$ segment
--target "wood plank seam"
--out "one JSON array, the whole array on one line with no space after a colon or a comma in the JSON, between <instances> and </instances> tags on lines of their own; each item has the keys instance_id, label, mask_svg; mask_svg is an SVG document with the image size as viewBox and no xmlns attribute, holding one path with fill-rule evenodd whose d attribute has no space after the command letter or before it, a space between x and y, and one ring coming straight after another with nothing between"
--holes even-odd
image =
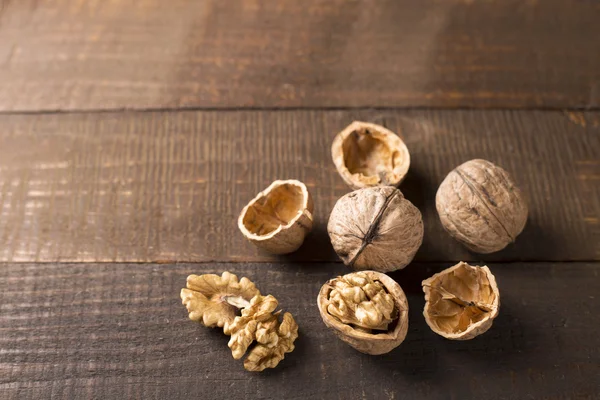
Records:
<instances>
[{"instance_id":1,"label":"wood plank seam","mask_svg":"<svg viewBox=\"0 0 600 400\"><path fill-rule=\"evenodd\" d=\"M515 261L590 260L600 259L600 185L596 185L600 171L600 114L596 112L569 115L562 112L410 110L381 111L363 110L359 111L251 111L175 112L21 115L0 115L0 261L100 261L117 262L140 261L272 261L278 259L256 250L238 231L236 221L243 206L275 179L294 178L305 182L315 201L315 227L300 250L285 259L292 261L336 261L326 230L328 215L338 198L350 191L336 172L329 153L333 135L356 119L383 123L403 136L411 153L412 165L400 189L424 214L425 240L416 261L459 260ZM530 221L515 243L499 253L484 256L468 253L441 228L433 202L438 185L451 169L471 158L486 158L510 172L529 200Z\"/></svg>"}]
</instances>

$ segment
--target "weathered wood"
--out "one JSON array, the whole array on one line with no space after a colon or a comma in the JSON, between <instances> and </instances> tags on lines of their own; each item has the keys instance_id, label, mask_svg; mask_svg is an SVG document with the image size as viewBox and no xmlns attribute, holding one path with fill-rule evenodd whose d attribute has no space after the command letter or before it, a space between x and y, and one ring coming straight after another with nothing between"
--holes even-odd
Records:
<instances>
[{"instance_id":1,"label":"weathered wood","mask_svg":"<svg viewBox=\"0 0 600 400\"><path fill-rule=\"evenodd\" d=\"M111 113L40 115L7 115L0 117L0 261L252 261L277 260L246 242L236 226L237 216L245 204L275 179L297 178L306 183L315 200L316 227L300 250L290 257L295 260L337 261L326 232L326 222L336 200L350 190L337 174L330 155L330 144L335 134L355 118L379 122L404 135L413 161L401 191L423 211L426 230L424 243L416 260L438 261L455 260L600 260L600 113L566 114L559 112L468 111L320 112L302 111L264 112L221 112ZM439 183L452 168L471 158L486 158L511 172L529 200L530 214L528 225L515 244L496 254L484 256L470 253L443 231L435 210L434 197Z\"/></svg>"},{"instance_id":2,"label":"weathered wood","mask_svg":"<svg viewBox=\"0 0 600 400\"><path fill-rule=\"evenodd\" d=\"M0 391L3 399L80 398L199 398L362 399L366 398L491 399L524 398L595 399L599 391L600 357L599 315L600 301L600 264L577 264L516 263L489 265L498 280L501 296L501 310L490 331L469 342L453 342L439 337L428 328L421 313L425 303L419 282L447 265L413 265L391 276L401 283L410 303L409 330L405 342L391 353L378 357L360 354L336 338L322 323L315 302L320 286L331 277L347 271L341 264L235 264L166 265L111 264L10 264L0 267ZM282 308L293 313L301 329L297 347L275 370L260 374L244 372L241 361L232 360L224 334L189 321L184 307L180 304L179 291L189 273L220 272L226 269L254 280L260 289L277 297Z\"/></svg>"},{"instance_id":3,"label":"weathered wood","mask_svg":"<svg viewBox=\"0 0 600 400\"><path fill-rule=\"evenodd\" d=\"M146 0L106 1L72 0L3 0L0 11L0 110L40 110L205 107L437 106L442 107L571 107L592 108L600 106L600 54L598 47L600 8L595 1L546 0L542 1L388 0L281 0L274 4L270 0L174 0L168 1Z\"/></svg>"}]
</instances>

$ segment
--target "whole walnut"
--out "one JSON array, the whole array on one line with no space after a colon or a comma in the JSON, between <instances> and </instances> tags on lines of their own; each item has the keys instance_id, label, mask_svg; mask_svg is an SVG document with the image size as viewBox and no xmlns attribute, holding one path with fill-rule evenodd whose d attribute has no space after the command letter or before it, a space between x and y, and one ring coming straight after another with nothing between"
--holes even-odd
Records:
<instances>
[{"instance_id":1,"label":"whole walnut","mask_svg":"<svg viewBox=\"0 0 600 400\"><path fill-rule=\"evenodd\" d=\"M438 189L436 197L436 207L443 226L452 236L474 252L486 254L502 250L520 234L526 224L528 209L520 191L516 186L506 171L486 160L476 159L463 163L448 174Z\"/></svg>"},{"instance_id":2,"label":"whole walnut","mask_svg":"<svg viewBox=\"0 0 600 400\"><path fill-rule=\"evenodd\" d=\"M381 272L387 272L404 268L411 262L422 242L424 230L420 211L409 201L405 199L400 190L390 186L380 186L361 189L347 194L337 201L330 216L327 229L334 249L345 264L356 270L373 270Z\"/></svg>"}]
</instances>

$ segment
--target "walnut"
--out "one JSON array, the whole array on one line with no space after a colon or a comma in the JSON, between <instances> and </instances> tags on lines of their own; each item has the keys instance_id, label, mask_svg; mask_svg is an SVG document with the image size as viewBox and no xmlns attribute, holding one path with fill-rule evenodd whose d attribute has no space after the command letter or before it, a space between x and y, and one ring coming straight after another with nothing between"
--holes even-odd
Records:
<instances>
[{"instance_id":1,"label":"walnut","mask_svg":"<svg viewBox=\"0 0 600 400\"><path fill-rule=\"evenodd\" d=\"M189 319L203 323L206 327L223 327L234 321L238 309L249 306L251 298L261 294L251 281L244 277L239 282L236 275L225 271L220 277L214 274L196 275L190 275L187 279L187 288L181 289L181 298L189 313Z\"/></svg>"},{"instance_id":2,"label":"walnut","mask_svg":"<svg viewBox=\"0 0 600 400\"><path fill-rule=\"evenodd\" d=\"M336 136L332 145L332 158L339 173L345 182L353 189L357 189L375 186L398 186L404 178L409 168L410 162L410 156L407 148L403 141L393 132L381 126L375 124L355 121L347 127Z\"/></svg>"},{"instance_id":3,"label":"walnut","mask_svg":"<svg viewBox=\"0 0 600 400\"><path fill-rule=\"evenodd\" d=\"M474 252L485 254L501 250L514 240L522 231L526 223L528 212L527 206L520 191L503 169L485 160L476 159L464 163L450 172L439 187L436 197L436 207L443 226L452 236Z\"/></svg>"},{"instance_id":4,"label":"walnut","mask_svg":"<svg viewBox=\"0 0 600 400\"><path fill-rule=\"evenodd\" d=\"M361 352L374 355L387 353L402 343L406 335L408 327L408 303L405 295L400 286L385 274L374 271L362 271L348 274L331 280L323 285L318 296L317 303L322 318L326 326L333 329L339 338Z\"/></svg>"},{"instance_id":5,"label":"walnut","mask_svg":"<svg viewBox=\"0 0 600 400\"><path fill-rule=\"evenodd\" d=\"M238 220L238 227L246 238L260 248L275 254L285 254L297 250L302 244L306 235L312 230L313 222L313 201L306 187L302 182L295 180L279 180L272 183L268 188L261 192L243 208Z\"/></svg>"},{"instance_id":6,"label":"walnut","mask_svg":"<svg viewBox=\"0 0 600 400\"><path fill-rule=\"evenodd\" d=\"M224 334L231 335L229 346L235 359L239 359L245 354L252 343L257 342L249 352L244 362L245 369L252 371L261 371L267 368L274 368L283 359L285 354L294 350L294 342L298 336L298 326L290 313L285 313L280 321L281 311L274 312L278 304L273 295L262 296L254 284L245 277L238 281L238 277L226 271L221 276L209 274L199 276L190 274L187 279L187 288L181 289L181 298L188 311L190 319L201 323L208 327L223 327ZM236 315L241 308L241 317Z\"/></svg>"},{"instance_id":7,"label":"walnut","mask_svg":"<svg viewBox=\"0 0 600 400\"><path fill-rule=\"evenodd\" d=\"M356 270L370 269L385 272L401 269L410 263L422 242L424 229L420 211L396 188L387 186L361 189L345 195L337 201L330 216L327 228L333 247L345 264Z\"/></svg>"},{"instance_id":8,"label":"walnut","mask_svg":"<svg viewBox=\"0 0 600 400\"><path fill-rule=\"evenodd\" d=\"M422 282L426 302L424 312L426 322L434 332L446 338L454 340L469 340L487 331L491 326L494 318L499 314L500 298L495 278L487 266L479 267L460 262L454 266L434 275Z\"/></svg>"},{"instance_id":9,"label":"walnut","mask_svg":"<svg viewBox=\"0 0 600 400\"><path fill-rule=\"evenodd\" d=\"M285 313L280 323L279 318L281 311L274 312L278 304L276 299L272 296L262 296L258 295L252 299L250 305L242 310L242 315L235 318L232 324L228 325L224 332L232 337L228 344L235 359L240 359L245 354L252 343L257 342L249 352L244 362L244 367L249 371L261 371L267 368L274 368L283 359L285 354L294 350L294 342L298 336L298 326L290 313Z\"/></svg>"}]
</instances>

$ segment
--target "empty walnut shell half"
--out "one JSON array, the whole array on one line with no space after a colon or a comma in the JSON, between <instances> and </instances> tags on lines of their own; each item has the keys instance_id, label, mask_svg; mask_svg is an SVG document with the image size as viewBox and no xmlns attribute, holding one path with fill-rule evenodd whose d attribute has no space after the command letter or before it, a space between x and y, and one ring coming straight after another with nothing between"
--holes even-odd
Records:
<instances>
[{"instance_id":1,"label":"empty walnut shell half","mask_svg":"<svg viewBox=\"0 0 600 400\"><path fill-rule=\"evenodd\" d=\"M469 340L485 332L491 327L493 320L499 314L500 297L495 278L487 266L479 267L460 262L456 265L436 274L422 282L426 302L424 312L426 322L434 332L446 338L454 340Z\"/></svg>"},{"instance_id":2,"label":"empty walnut shell half","mask_svg":"<svg viewBox=\"0 0 600 400\"><path fill-rule=\"evenodd\" d=\"M408 301L401 287L393 280L385 274L374 271L362 271L345 275L331 280L323 285L318 296L317 303L322 318L326 326L332 329L341 340L363 353L375 355L387 353L401 344L406 337L408 326Z\"/></svg>"},{"instance_id":3,"label":"empty walnut shell half","mask_svg":"<svg viewBox=\"0 0 600 400\"><path fill-rule=\"evenodd\" d=\"M527 221L528 209L520 190L516 186L506 171L486 160L476 159L464 163L449 173L440 186L436 195L436 207L443 226L452 236L472 251L485 254L501 250L516 239L523 229Z\"/></svg>"},{"instance_id":4,"label":"empty walnut shell half","mask_svg":"<svg viewBox=\"0 0 600 400\"><path fill-rule=\"evenodd\" d=\"M313 222L313 201L306 187L302 182L295 180L276 180L268 188L258 194L248 205L243 208L238 220L238 227L246 238L260 248L274 254L283 254L290 253L298 249L302 244L306 235L312 230Z\"/></svg>"},{"instance_id":5,"label":"empty walnut shell half","mask_svg":"<svg viewBox=\"0 0 600 400\"><path fill-rule=\"evenodd\" d=\"M332 146L332 158L337 169L342 178L352 189L357 189L375 186L398 186L404 178L410 166L410 156L406 146L399 136L390 130L382 126L370 123L355 121L335 136Z\"/></svg>"},{"instance_id":6,"label":"empty walnut shell half","mask_svg":"<svg viewBox=\"0 0 600 400\"><path fill-rule=\"evenodd\" d=\"M396 188L387 186L361 189L347 194L340 198L335 205L329 219L327 229L334 249L345 264L356 270L375 270L381 272L387 272L403 268L411 262L422 242L424 230L421 212Z\"/></svg>"}]
</instances>

